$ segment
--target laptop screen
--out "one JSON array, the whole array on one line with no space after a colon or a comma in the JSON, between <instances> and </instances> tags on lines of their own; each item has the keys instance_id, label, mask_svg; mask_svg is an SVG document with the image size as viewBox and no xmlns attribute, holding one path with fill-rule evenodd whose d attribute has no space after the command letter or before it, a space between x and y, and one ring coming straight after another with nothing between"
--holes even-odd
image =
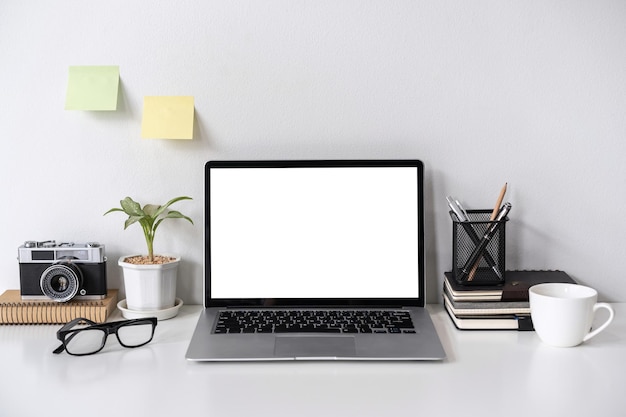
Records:
<instances>
[{"instance_id":1,"label":"laptop screen","mask_svg":"<svg viewBox=\"0 0 626 417\"><path fill-rule=\"evenodd\" d=\"M211 161L206 164L205 275L205 306L246 305L423 305L423 164L419 161L369 161Z\"/></svg>"}]
</instances>

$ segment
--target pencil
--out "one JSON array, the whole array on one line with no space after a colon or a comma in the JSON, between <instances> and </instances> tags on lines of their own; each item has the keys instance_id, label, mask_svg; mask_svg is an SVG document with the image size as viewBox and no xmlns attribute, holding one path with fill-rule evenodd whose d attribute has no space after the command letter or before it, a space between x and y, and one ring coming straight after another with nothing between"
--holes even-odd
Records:
<instances>
[{"instance_id":1,"label":"pencil","mask_svg":"<svg viewBox=\"0 0 626 417\"><path fill-rule=\"evenodd\" d=\"M504 196L507 190L507 184L509 183L505 183L501 190L499 195L495 206L492 212L490 217L490 221L496 220L495 219L501 207Z\"/></svg>"},{"instance_id":2,"label":"pencil","mask_svg":"<svg viewBox=\"0 0 626 417\"><path fill-rule=\"evenodd\" d=\"M492 212L490 217L490 221L494 221L496 218L499 211L501 207L504 196L507 190L507 183L505 183L501 190L496 202L495 206ZM468 276L468 282L473 280L477 270L480 262L480 257L474 265Z\"/></svg>"}]
</instances>

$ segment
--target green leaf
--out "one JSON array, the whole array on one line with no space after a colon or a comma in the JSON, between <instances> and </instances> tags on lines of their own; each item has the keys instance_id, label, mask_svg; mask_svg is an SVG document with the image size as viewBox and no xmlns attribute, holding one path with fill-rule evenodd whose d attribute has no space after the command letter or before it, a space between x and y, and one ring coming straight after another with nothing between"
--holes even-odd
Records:
<instances>
[{"instance_id":1,"label":"green leaf","mask_svg":"<svg viewBox=\"0 0 626 417\"><path fill-rule=\"evenodd\" d=\"M172 199L169 201L164 205L160 207L156 215L157 216L163 213L168 207L177 202L183 200L190 200L193 198L185 196L181 196Z\"/></svg>"},{"instance_id":2,"label":"green leaf","mask_svg":"<svg viewBox=\"0 0 626 417\"><path fill-rule=\"evenodd\" d=\"M144 216L145 214L141 208L140 204L136 202L129 197L127 197L120 201L123 211L130 216Z\"/></svg>"},{"instance_id":3,"label":"green leaf","mask_svg":"<svg viewBox=\"0 0 626 417\"><path fill-rule=\"evenodd\" d=\"M152 229L152 225L153 225L156 219L149 216L144 216L140 221L141 225L149 229Z\"/></svg>"},{"instance_id":4,"label":"green leaf","mask_svg":"<svg viewBox=\"0 0 626 417\"><path fill-rule=\"evenodd\" d=\"M147 215L155 219L158 215L159 210L161 206L152 204L146 204L143 208L143 212Z\"/></svg>"},{"instance_id":5,"label":"green leaf","mask_svg":"<svg viewBox=\"0 0 626 417\"><path fill-rule=\"evenodd\" d=\"M137 222L142 220L143 216L129 216L127 220L125 222L124 229L126 229L131 225Z\"/></svg>"},{"instance_id":6,"label":"green leaf","mask_svg":"<svg viewBox=\"0 0 626 417\"><path fill-rule=\"evenodd\" d=\"M165 217L160 219L154 224L154 225L152 229L153 230L153 234L155 233L158 227L163 221L164 219L165 221Z\"/></svg>"},{"instance_id":7,"label":"green leaf","mask_svg":"<svg viewBox=\"0 0 626 417\"><path fill-rule=\"evenodd\" d=\"M188 220L192 225L193 223L192 219L188 217L177 211L169 211L168 214L163 218L182 218Z\"/></svg>"},{"instance_id":8,"label":"green leaf","mask_svg":"<svg viewBox=\"0 0 626 417\"><path fill-rule=\"evenodd\" d=\"M113 208L104 213L104 215L106 215L112 212L123 212L125 211L120 208Z\"/></svg>"}]
</instances>

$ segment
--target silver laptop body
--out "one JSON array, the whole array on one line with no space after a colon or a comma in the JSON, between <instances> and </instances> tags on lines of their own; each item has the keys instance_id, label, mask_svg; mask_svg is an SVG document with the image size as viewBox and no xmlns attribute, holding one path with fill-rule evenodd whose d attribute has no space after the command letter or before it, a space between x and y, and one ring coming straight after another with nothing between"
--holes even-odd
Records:
<instances>
[{"instance_id":1,"label":"silver laptop body","mask_svg":"<svg viewBox=\"0 0 626 417\"><path fill-rule=\"evenodd\" d=\"M205 255L204 306L186 354L189 361L357 360L442 360L445 354L429 314L424 307L424 260L423 163L417 160L319 160L315 161L208 161L205 167ZM344 317L322 325L308 321L312 316ZM344 315L350 318L366 316L369 321L346 325ZM245 322L229 327L233 317L245 317ZM393 317L385 321L373 321L372 316ZM272 317L259 325L259 315Z\"/></svg>"}]
</instances>

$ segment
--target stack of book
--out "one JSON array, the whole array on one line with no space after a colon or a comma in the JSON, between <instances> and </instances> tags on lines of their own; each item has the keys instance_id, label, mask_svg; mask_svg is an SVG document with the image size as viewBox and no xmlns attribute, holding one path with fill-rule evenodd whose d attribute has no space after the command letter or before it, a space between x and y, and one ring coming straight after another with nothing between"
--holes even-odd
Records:
<instances>
[{"instance_id":1,"label":"stack of book","mask_svg":"<svg viewBox=\"0 0 626 417\"><path fill-rule=\"evenodd\" d=\"M528 295L528 289L534 284L553 282L575 283L575 281L564 272L556 270L548 271L543 270L535 271L505 271L505 283L501 285L463 285L458 283L451 272L445 272L444 277L443 302L446 310L456 327L460 329L488 329L533 330Z\"/></svg>"}]
</instances>

